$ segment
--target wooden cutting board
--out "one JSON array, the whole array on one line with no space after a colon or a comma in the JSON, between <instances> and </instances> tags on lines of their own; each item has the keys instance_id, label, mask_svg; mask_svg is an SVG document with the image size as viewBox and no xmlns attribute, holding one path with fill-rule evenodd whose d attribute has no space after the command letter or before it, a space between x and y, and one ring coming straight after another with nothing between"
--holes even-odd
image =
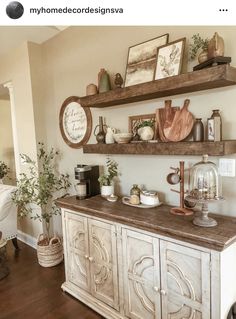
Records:
<instances>
[{"instance_id":1,"label":"wooden cutting board","mask_svg":"<svg viewBox=\"0 0 236 319\"><path fill-rule=\"evenodd\" d=\"M160 140L164 142L168 142L169 141L164 132L168 132L170 129L175 116L176 111L180 109L179 107L171 107L172 101L173 100L166 100L165 102L165 106L164 108L160 108L156 110L156 122Z\"/></svg>"},{"instance_id":2,"label":"wooden cutting board","mask_svg":"<svg viewBox=\"0 0 236 319\"><path fill-rule=\"evenodd\" d=\"M163 132L166 138L170 141L176 142L184 140L191 132L192 129L194 124L194 117L192 113L188 111L188 107L190 103L190 99L186 99L182 108L181 109L176 111L175 114L171 127L167 129L163 129Z\"/></svg>"}]
</instances>

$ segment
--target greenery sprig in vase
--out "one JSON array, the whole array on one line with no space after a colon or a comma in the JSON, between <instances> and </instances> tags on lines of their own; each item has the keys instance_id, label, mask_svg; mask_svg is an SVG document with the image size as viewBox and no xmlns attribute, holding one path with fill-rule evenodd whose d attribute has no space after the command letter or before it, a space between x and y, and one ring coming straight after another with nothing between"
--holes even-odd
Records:
<instances>
[{"instance_id":1,"label":"greenery sprig in vase","mask_svg":"<svg viewBox=\"0 0 236 319\"><path fill-rule=\"evenodd\" d=\"M100 186L111 186L113 181L114 177L118 176L118 163L113 160L107 157L106 164L107 173L102 174L98 179Z\"/></svg>"},{"instance_id":2,"label":"greenery sprig in vase","mask_svg":"<svg viewBox=\"0 0 236 319\"><path fill-rule=\"evenodd\" d=\"M206 60L207 58L207 54L209 40L208 38L204 39L197 33L198 34L194 34L191 39L192 39L192 43L190 43L189 48L189 59L190 61L195 59L198 55L200 53L200 55L203 51L204 52L206 53ZM201 50L201 53L199 52ZM200 60L199 62L201 63Z\"/></svg>"},{"instance_id":3,"label":"greenery sprig in vase","mask_svg":"<svg viewBox=\"0 0 236 319\"><path fill-rule=\"evenodd\" d=\"M37 155L38 163L25 154L20 155L24 163L28 165L29 169L28 174L22 172L17 182L17 188L15 192L13 192L12 199L18 207L18 216L23 217L29 215L31 219L38 220L41 222L45 222L47 235L45 245L49 243L50 222L52 217L60 213L59 209L54 202L56 194L62 191L65 194L70 186L69 178L69 174L61 174L57 172L55 161L59 154L60 153L52 148L47 152L43 143L39 143L39 150ZM41 213L39 213L39 206L41 209Z\"/></svg>"},{"instance_id":4,"label":"greenery sprig in vase","mask_svg":"<svg viewBox=\"0 0 236 319\"><path fill-rule=\"evenodd\" d=\"M114 178L118 176L118 163L115 161L109 158L107 158L106 163L106 172L100 176L98 179L99 182L101 187L101 195L105 197L114 194L114 186L113 184Z\"/></svg>"}]
</instances>

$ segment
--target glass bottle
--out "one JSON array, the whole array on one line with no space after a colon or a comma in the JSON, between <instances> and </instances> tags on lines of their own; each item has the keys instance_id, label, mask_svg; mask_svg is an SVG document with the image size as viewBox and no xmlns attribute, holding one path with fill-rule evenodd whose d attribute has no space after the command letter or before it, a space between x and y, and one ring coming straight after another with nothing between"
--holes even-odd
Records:
<instances>
[{"instance_id":1,"label":"glass bottle","mask_svg":"<svg viewBox=\"0 0 236 319\"><path fill-rule=\"evenodd\" d=\"M130 195L135 195L140 196L140 189L137 184L133 184L133 186L130 191Z\"/></svg>"},{"instance_id":2,"label":"glass bottle","mask_svg":"<svg viewBox=\"0 0 236 319\"><path fill-rule=\"evenodd\" d=\"M193 141L204 141L204 128L203 124L201 120L201 118L196 118L193 128Z\"/></svg>"},{"instance_id":3,"label":"glass bottle","mask_svg":"<svg viewBox=\"0 0 236 319\"><path fill-rule=\"evenodd\" d=\"M220 112L218 109L211 111L213 112L211 116L212 119L214 119L214 141L221 141L222 139L222 121L221 117Z\"/></svg>"},{"instance_id":4,"label":"glass bottle","mask_svg":"<svg viewBox=\"0 0 236 319\"><path fill-rule=\"evenodd\" d=\"M140 190L137 184L133 184L133 186L130 191L130 203L136 205L140 203Z\"/></svg>"}]
</instances>

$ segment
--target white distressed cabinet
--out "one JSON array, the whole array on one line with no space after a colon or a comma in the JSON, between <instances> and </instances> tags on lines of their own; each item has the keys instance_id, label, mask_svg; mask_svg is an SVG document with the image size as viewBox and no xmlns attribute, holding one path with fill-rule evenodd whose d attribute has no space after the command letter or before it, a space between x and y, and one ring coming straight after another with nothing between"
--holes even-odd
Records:
<instances>
[{"instance_id":1,"label":"white distressed cabinet","mask_svg":"<svg viewBox=\"0 0 236 319\"><path fill-rule=\"evenodd\" d=\"M155 319L159 318L168 319L168 318L175 319L181 318L210 319L210 255L199 251L178 245L136 232L124 229L122 239L123 244L124 276L126 284L124 287L125 295L125 313L127 317L137 319Z\"/></svg>"},{"instance_id":2,"label":"white distressed cabinet","mask_svg":"<svg viewBox=\"0 0 236 319\"><path fill-rule=\"evenodd\" d=\"M86 304L108 319L226 319L230 307L236 300L236 240L232 237L234 226L236 231L236 220L218 219L219 224L229 227L225 231L219 226L218 230L208 230L196 228L186 220L174 217L183 228L185 222L192 231L188 233L190 237L200 233L198 240L202 240L203 245L198 245L153 231L149 231L148 227L153 228L152 214L145 211L143 226L147 229L141 229L136 226L142 215L135 215L132 209L127 223L115 220L111 214L113 205L107 202L101 211L96 206L96 202L90 201L94 205L91 211L89 201L83 202L86 207L80 206L62 207L62 214L66 279L61 288ZM164 225L165 215L162 220L161 215L157 216L153 212L153 216L170 234L172 229ZM182 228L178 229L173 227L173 233L183 236L188 232ZM119 210L114 210L117 216L126 216L127 211L121 211L118 205ZM223 243L227 244L226 248L221 249ZM231 231L230 237L226 236ZM165 210L163 214L167 214Z\"/></svg>"},{"instance_id":3,"label":"white distressed cabinet","mask_svg":"<svg viewBox=\"0 0 236 319\"><path fill-rule=\"evenodd\" d=\"M92 219L72 213L66 213L64 216L65 245L67 254L66 259L66 280L70 283L77 286L93 296L95 298L100 300L114 309L119 310L118 299L118 285L116 243L115 226L108 223Z\"/></svg>"}]
</instances>

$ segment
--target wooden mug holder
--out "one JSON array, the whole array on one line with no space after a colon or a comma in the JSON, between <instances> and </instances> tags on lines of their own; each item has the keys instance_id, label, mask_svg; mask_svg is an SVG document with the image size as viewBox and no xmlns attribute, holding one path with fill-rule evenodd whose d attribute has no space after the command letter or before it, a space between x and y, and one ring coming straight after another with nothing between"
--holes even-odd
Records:
<instances>
[{"instance_id":1,"label":"wooden mug holder","mask_svg":"<svg viewBox=\"0 0 236 319\"><path fill-rule=\"evenodd\" d=\"M171 191L179 193L180 199L180 206L171 208L170 212L173 214L178 215L192 215L193 213L194 212L190 209L184 207L184 193L185 195L184 186L184 161L180 161L180 167L178 168L172 168L171 166L171 169L173 169L178 172L180 179L179 178L180 189L179 191L172 189L171 190Z\"/></svg>"}]
</instances>

